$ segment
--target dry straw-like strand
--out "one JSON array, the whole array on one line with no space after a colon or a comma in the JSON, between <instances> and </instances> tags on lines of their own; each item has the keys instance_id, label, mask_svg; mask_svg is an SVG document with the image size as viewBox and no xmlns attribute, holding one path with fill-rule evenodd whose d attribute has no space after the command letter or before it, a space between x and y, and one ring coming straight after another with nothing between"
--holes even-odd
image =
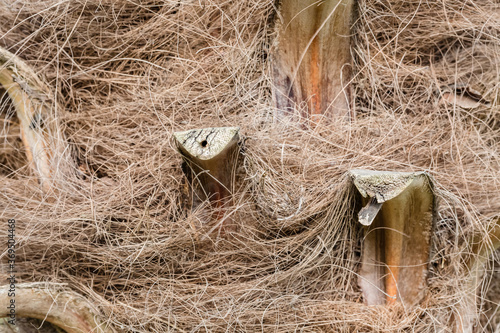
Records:
<instances>
[{"instance_id":1,"label":"dry straw-like strand","mask_svg":"<svg viewBox=\"0 0 500 333\"><path fill-rule=\"evenodd\" d=\"M111 333L115 331L100 322L98 317L92 310L90 303L78 294L71 292L54 290L34 284L17 284L15 291L15 298L9 297L9 288L0 288L0 304L5 305L0 308L0 317L7 317L11 314L8 305L11 304L11 299L15 299L15 314L17 318L33 318L46 321L58 327L63 329L68 333Z\"/></svg>"}]
</instances>

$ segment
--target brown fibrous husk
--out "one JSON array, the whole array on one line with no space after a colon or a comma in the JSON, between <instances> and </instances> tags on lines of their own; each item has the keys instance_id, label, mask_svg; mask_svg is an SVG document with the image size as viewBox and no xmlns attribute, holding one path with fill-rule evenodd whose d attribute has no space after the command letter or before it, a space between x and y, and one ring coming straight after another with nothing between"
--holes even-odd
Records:
<instances>
[{"instance_id":1,"label":"brown fibrous husk","mask_svg":"<svg viewBox=\"0 0 500 333\"><path fill-rule=\"evenodd\" d=\"M278 118L272 105L271 52L276 36L274 22L279 19L274 1L126 1L33 1L8 1L0 10L1 45L27 62L45 80L58 104L57 119L71 153L61 167L75 166L78 172L68 172L55 184L56 201L43 194L25 161L14 114L3 112L0 214L3 220L16 218L18 281L63 283L98 306L105 323L122 332L245 331L425 332L452 329L462 303L476 290L467 286L467 263L472 235L485 235L500 212L500 112L498 101L500 5L492 1L358 1L352 36L354 117L351 121L326 118L314 127L298 117ZM429 288L419 306L369 307L364 304L357 282L362 234L356 215L359 204L346 172L353 168L399 171L427 171L433 176L437 207L428 280ZM227 237L207 235L205 224L207 209L186 210L186 184L172 137L174 131L216 126L239 126L244 137L233 206L227 213L238 226L238 232ZM480 291L488 306L477 306L478 331L498 328L498 295L493 262L499 253L488 262ZM441 100L442 91L464 85L481 93L488 102L470 110ZM7 228L0 231L6 238Z\"/></svg>"}]
</instances>

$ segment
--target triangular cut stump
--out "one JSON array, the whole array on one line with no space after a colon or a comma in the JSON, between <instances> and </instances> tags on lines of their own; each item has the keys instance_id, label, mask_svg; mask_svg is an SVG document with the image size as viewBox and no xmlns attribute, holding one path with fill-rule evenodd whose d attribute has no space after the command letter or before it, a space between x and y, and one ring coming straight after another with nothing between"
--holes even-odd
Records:
<instances>
[{"instance_id":1,"label":"triangular cut stump","mask_svg":"<svg viewBox=\"0 0 500 333\"><path fill-rule=\"evenodd\" d=\"M406 305L414 305L422 298L426 285L427 270L430 252L430 242L433 223L433 216L435 201L430 178L424 171L415 173L361 170L352 170L350 174L354 184L363 198L363 206L358 216L359 220L364 226L365 233L362 248L362 263L359 282L365 301L369 305L392 304L396 302L401 302Z\"/></svg>"},{"instance_id":2,"label":"triangular cut stump","mask_svg":"<svg viewBox=\"0 0 500 333\"><path fill-rule=\"evenodd\" d=\"M239 138L239 127L223 127L217 128L194 129L187 131L174 133L178 149L186 163L185 173L191 184L193 190L192 199L192 208L193 210L202 202L208 199L215 210L215 219L220 220L224 214L224 208L231 204L231 195L233 191L236 163L238 158L239 148L238 144ZM228 225L227 221L223 224Z\"/></svg>"}]
</instances>

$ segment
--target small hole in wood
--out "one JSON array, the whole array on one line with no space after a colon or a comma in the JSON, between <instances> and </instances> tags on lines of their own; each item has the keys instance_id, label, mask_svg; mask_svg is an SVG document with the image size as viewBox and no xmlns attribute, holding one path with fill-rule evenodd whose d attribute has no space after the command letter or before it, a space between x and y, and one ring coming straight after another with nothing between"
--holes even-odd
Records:
<instances>
[{"instance_id":1,"label":"small hole in wood","mask_svg":"<svg viewBox=\"0 0 500 333\"><path fill-rule=\"evenodd\" d=\"M204 139L201 143L201 146L204 148L208 146L208 142L205 140Z\"/></svg>"}]
</instances>

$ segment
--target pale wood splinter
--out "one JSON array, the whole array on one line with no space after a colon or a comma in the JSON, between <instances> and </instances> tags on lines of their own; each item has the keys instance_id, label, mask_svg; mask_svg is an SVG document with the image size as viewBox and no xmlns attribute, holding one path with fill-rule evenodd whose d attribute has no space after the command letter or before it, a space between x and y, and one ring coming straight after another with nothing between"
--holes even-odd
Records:
<instances>
[{"instance_id":1,"label":"pale wood splinter","mask_svg":"<svg viewBox=\"0 0 500 333\"><path fill-rule=\"evenodd\" d=\"M213 128L197 129L181 132L174 133L178 149L182 155L186 163L187 168L186 175L190 181L193 190L192 201L192 208L195 209L203 201L208 199L214 209L215 220L219 220L224 216L225 208L231 205L231 195L233 191L236 164L239 151L239 127L223 127L221 128ZM231 223L227 220L223 225L227 226ZM224 231L225 227L222 225L220 230Z\"/></svg>"},{"instance_id":2,"label":"pale wood splinter","mask_svg":"<svg viewBox=\"0 0 500 333\"><path fill-rule=\"evenodd\" d=\"M424 172L411 173L361 170L352 170L350 173L354 184L362 196L365 207L359 213L359 222L364 225L365 235L362 247L362 263L359 282L366 303L370 305L385 304L392 304L399 301L407 305L414 305L422 298L426 286L427 268L429 262L431 235L435 202L430 177Z\"/></svg>"}]
</instances>

